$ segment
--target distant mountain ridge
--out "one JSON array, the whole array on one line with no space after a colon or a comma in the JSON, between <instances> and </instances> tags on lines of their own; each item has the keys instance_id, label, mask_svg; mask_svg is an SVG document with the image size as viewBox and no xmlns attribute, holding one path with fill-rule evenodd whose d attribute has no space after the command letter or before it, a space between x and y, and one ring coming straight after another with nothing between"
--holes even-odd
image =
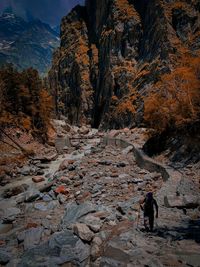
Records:
<instances>
[{"instance_id":1,"label":"distant mountain ridge","mask_svg":"<svg viewBox=\"0 0 200 267\"><path fill-rule=\"evenodd\" d=\"M59 34L55 31L47 24L39 20L34 20L26 21L22 18L6 10L0 17L0 66L4 65L8 63L12 63L16 68L20 70L25 68L32 67L36 69L43 75L47 73L49 68L51 64L53 50L59 46Z\"/></svg>"}]
</instances>

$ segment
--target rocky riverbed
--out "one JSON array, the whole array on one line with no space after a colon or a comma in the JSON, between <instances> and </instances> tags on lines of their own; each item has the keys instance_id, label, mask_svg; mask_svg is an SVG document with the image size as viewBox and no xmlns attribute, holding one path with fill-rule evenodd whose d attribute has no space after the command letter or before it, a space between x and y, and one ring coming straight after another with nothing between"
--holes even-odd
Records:
<instances>
[{"instance_id":1,"label":"rocky riverbed","mask_svg":"<svg viewBox=\"0 0 200 267\"><path fill-rule=\"evenodd\" d=\"M169 174L169 178L165 181L157 169L150 171L146 168L141 167L134 155L134 147L140 148L145 138L144 132L131 132L126 129L120 132L101 133L94 129L83 127L61 137L59 144L59 152L57 156L52 154L52 161L37 158L30 160L29 164L21 169L21 173L14 182L0 188L0 265L9 267L52 266L92 266L128 266L147 266L152 267L171 266L200 266L200 200L199 177L195 176L192 181L187 174L190 170L176 171L166 166L166 170ZM156 222L154 233L146 233L143 228L143 219L142 214L139 210L139 202L149 190L153 190L159 205L159 218ZM119 138L128 141L128 146L112 145L102 140ZM31 170L37 170L33 176Z\"/></svg>"}]
</instances>

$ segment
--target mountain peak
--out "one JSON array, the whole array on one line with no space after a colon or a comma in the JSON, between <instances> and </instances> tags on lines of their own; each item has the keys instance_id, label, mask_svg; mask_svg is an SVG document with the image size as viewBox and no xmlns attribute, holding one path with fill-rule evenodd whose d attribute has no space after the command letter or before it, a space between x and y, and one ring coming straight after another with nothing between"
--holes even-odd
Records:
<instances>
[{"instance_id":1,"label":"mountain peak","mask_svg":"<svg viewBox=\"0 0 200 267\"><path fill-rule=\"evenodd\" d=\"M0 66L7 63L11 63L20 70L26 68L33 67L37 69L41 74L45 74L50 66L52 57L53 50L59 45L59 35L47 24L35 19L31 19L28 21L13 13L12 12L12 8L7 8L0 17Z\"/></svg>"},{"instance_id":2,"label":"mountain peak","mask_svg":"<svg viewBox=\"0 0 200 267\"><path fill-rule=\"evenodd\" d=\"M3 10L2 15L5 19L6 17L8 18L12 18L17 17L22 19L26 21L26 22L30 22L36 19L34 17L32 14L29 10L16 10L11 6L9 6Z\"/></svg>"}]
</instances>

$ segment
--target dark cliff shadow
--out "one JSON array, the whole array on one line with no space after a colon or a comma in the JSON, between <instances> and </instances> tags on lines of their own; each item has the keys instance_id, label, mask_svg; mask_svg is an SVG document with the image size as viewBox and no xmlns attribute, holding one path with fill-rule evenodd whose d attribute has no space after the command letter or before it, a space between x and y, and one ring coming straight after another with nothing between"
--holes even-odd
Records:
<instances>
[{"instance_id":1,"label":"dark cliff shadow","mask_svg":"<svg viewBox=\"0 0 200 267\"><path fill-rule=\"evenodd\" d=\"M170 238L174 241L187 239L188 240L193 240L198 243L200 243L200 219L196 220L192 220L188 221L188 223L180 227L158 227L156 231L153 234L163 238Z\"/></svg>"}]
</instances>

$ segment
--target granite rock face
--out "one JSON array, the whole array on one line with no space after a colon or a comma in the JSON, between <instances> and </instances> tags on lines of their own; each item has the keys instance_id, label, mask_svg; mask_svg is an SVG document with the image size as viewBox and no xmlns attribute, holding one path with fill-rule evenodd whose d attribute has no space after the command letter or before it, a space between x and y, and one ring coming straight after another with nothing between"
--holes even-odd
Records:
<instances>
[{"instance_id":1,"label":"granite rock face","mask_svg":"<svg viewBox=\"0 0 200 267\"><path fill-rule=\"evenodd\" d=\"M150 93L153 84L157 82L162 74L170 71L186 55L191 54L197 57L200 47L199 20L199 5L197 0L191 1L144 0L140 1L130 0L87 0L85 7L76 6L69 15L63 18L61 28L61 46L55 54L52 68L49 73L49 80L55 99L57 113L66 115L72 124L89 123L96 127L112 128L131 127L141 124L143 116L143 96Z\"/></svg>"}]
</instances>

